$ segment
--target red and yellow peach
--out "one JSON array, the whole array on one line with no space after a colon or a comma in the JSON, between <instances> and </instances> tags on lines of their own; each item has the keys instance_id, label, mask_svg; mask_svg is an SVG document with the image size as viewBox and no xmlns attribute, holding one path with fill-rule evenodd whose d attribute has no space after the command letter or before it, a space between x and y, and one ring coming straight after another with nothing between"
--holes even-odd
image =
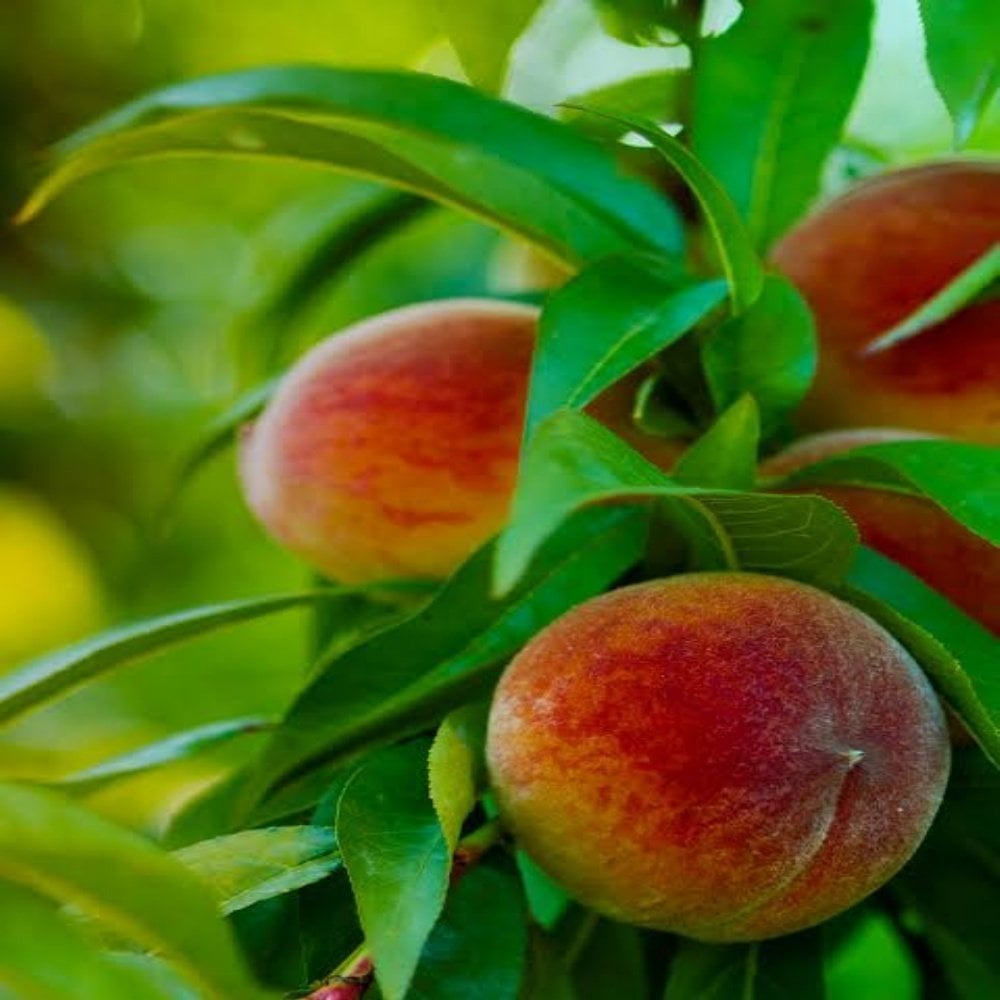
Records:
<instances>
[{"instance_id":1,"label":"red and yellow peach","mask_svg":"<svg viewBox=\"0 0 1000 1000\"><path fill-rule=\"evenodd\" d=\"M499 683L489 720L487 758L501 816L527 854L581 902L614 919L710 941L754 940L787 933L818 923L855 903L887 881L919 845L941 800L949 768L949 744L941 706L921 670L903 648L868 616L824 592L794 581L747 573L699 573L625 587L579 605L539 634L515 657Z\"/></svg>"},{"instance_id":2,"label":"red and yellow peach","mask_svg":"<svg viewBox=\"0 0 1000 1000\"><path fill-rule=\"evenodd\" d=\"M778 242L771 255L774 265L798 287L815 313L820 341L819 375L802 411L802 426L813 430L879 424L904 425L986 443L1000 443L1000 299L967 306L946 321L879 353L865 353L866 346L933 296L1000 240L1000 162L952 161L889 172L860 183L803 220Z\"/></svg>"}]
</instances>

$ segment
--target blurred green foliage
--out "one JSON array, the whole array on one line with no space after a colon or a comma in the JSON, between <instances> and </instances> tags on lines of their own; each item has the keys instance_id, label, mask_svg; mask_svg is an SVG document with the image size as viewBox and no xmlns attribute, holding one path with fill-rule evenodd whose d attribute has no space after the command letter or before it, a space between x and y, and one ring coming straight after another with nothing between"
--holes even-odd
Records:
<instances>
[{"instance_id":1,"label":"blurred green foliage","mask_svg":"<svg viewBox=\"0 0 1000 1000\"><path fill-rule=\"evenodd\" d=\"M97 626L206 602L298 588L307 571L268 542L250 520L236 491L230 455L201 470L165 519L162 507L180 462L213 416L324 332L370 313L418 299L483 292L495 287L499 238L490 230L440 209L421 214L330 282L277 328L266 311L338 225L378 190L374 185L292 165L176 159L126 167L81 184L29 226L0 228L0 295L14 305L0 315L0 491L24 498L59 541L38 544L31 554L4 544L0 509L0 586L26 595L29 563L43 558L44 545L66 544L79 577L91 580L90 610L75 621L67 599L22 609L0 628L30 636L20 645L0 634L0 668ZM415 66L460 76L459 63L441 37L433 0L240 2L177 0L8 0L0 9L0 214L9 219L38 175L45 147L94 116L153 87L208 72L260 64L305 61L368 66ZM4 775L42 777L63 774L171 732L216 720L205 689L226 690L230 717L277 713L302 681L309 630L298 612L202 640L95 685L4 730L0 751ZM949 121L921 59L915 2L884 0L879 5L875 50L849 130L854 141L840 151L826 181L829 190L874 163L910 160L947 150ZM596 11L576 0L551 0L515 49L507 93L546 111L566 96L678 63L671 49L637 49L603 35ZM168 788L185 795L224 771L228 750L93 794L96 807L131 824L155 826L165 818L154 811ZM995 106L969 145L981 149L1000 139L1000 115ZM717 3L713 15L724 24L729 4Z\"/></svg>"}]
</instances>

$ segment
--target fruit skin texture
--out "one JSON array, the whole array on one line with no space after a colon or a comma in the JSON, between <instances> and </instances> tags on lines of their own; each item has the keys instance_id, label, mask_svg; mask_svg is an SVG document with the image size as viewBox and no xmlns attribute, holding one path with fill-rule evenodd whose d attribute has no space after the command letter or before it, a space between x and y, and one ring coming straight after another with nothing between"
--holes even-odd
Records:
<instances>
[{"instance_id":1,"label":"fruit skin texture","mask_svg":"<svg viewBox=\"0 0 1000 1000\"><path fill-rule=\"evenodd\" d=\"M807 485L797 488L802 491L819 493L844 509L858 527L862 541L912 572L994 633L1000 636L1000 549L962 526L934 503L918 497L855 486ZM926 433L888 428L866 428L847 431L834 431L805 437L760 465L764 475L787 475L803 467L857 447L886 442L927 438Z\"/></svg>"},{"instance_id":2,"label":"fruit skin texture","mask_svg":"<svg viewBox=\"0 0 1000 1000\"><path fill-rule=\"evenodd\" d=\"M321 342L303 356L282 381L259 421L244 431L240 453L240 473L248 505L268 531L283 545L331 578L351 584L405 577L444 578L504 524L514 487L538 310L492 300L465 299L423 303L373 317ZM599 418L637 443L630 421L631 394L615 385L601 401ZM664 461L679 454L681 445L647 437L651 452Z\"/></svg>"},{"instance_id":3,"label":"fruit skin texture","mask_svg":"<svg viewBox=\"0 0 1000 1000\"><path fill-rule=\"evenodd\" d=\"M861 183L803 220L778 242L771 255L774 265L799 288L816 314L820 343L819 375L800 415L805 430L884 424L909 426L992 444L1000 442L1000 300L966 307L950 319L878 354L861 354L867 344L924 303L1000 239L1000 162L952 161L893 171Z\"/></svg>"},{"instance_id":4,"label":"fruit skin texture","mask_svg":"<svg viewBox=\"0 0 1000 1000\"><path fill-rule=\"evenodd\" d=\"M890 878L919 845L943 796L951 755L941 706L918 666L894 639L864 614L810 585L747 573L698 573L621 588L584 603L539 634L515 658L499 683L488 724L487 757L501 815L527 853L579 900L614 919L718 942L762 939L811 926L854 904Z\"/></svg>"}]
</instances>

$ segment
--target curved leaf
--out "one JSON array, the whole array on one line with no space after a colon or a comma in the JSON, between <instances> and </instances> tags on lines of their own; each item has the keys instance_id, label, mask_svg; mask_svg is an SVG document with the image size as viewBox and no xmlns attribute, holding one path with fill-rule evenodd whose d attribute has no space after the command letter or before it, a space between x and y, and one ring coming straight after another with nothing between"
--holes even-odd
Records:
<instances>
[{"instance_id":1,"label":"curved leaf","mask_svg":"<svg viewBox=\"0 0 1000 1000\"><path fill-rule=\"evenodd\" d=\"M163 739L127 752L57 779L52 784L75 791L89 791L110 781L140 773L184 759L239 736L264 732L273 726L273 721L262 717L249 717L211 723L172 735Z\"/></svg>"},{"instance_id":2,"label":"curved leaf","mask_svg":"<svg viewBox=\"0 0 1000 1000\"><path fill-rule=\"evenodd\" d=\"M140 970L120 967L110 955L103 954L47 901L33 892L15 884L0 882L0 973L0 995L21 1000L50 1000L54 997L71 997L75 1000L180 1000L178 994L159 989L155 981L143 976ZM185 992L183 1000L194 1000L193 994Z\"/></svg>"},{"instance_id":3,"label":"curved leaf","mask_svg":"<svg viewBox=\"0 0 1000 1000\"><path fill-rule=\"evenodd\" d=\"M822 167L838 141L860 83L866 63L873 12L873 0L755 0L725 34L702 41L698 54L698 71L695 76L692 148L735 201L756 245L765 247L803 213L819 191Z\"/></svg>"},{"instance_id":4,"label":"curved leaf","mask_svg":"<svg viewBox=\"0 0 1000 1000\"><path fill-rule=\"evenodd\" d=\"M701 555L701 568L746 568L821 583L837 582L848 570L857 542L857 529L837 507L819 497L804 495L794 498L805 503L788 503L792 496L684 486L664 474L600 424L583 414L563 409L550 418L537 431L522 460L522 468L510 521L497 542L495 585L500 594L517 582L538 546L574 511L598 505L625 504L654 500L667 501L668 515Z\"/></svg>"},{"instance_id":5,"label":"curved leaf","mask_svg":"<svg viewBox=\"0 0 1000 1000\"><path fill-rule=\"evenodd\" d=\"M996 545L1000 542L1000 448L932 438L890 442L868 445L838 454L793 473L781 482L797 485L820 484L838 484L914 492L931 500L971 531Z\"/></svg>"},{"instance_id":6,"label":"curved leaf","mask_svg":"<svg viewBox=\"0 0 1000 1000\"><path fill-rule=\"evenodd\" d=\"M676 252L680 246L680 226L663 197L620 171L612 157L567 126L442 78L413 73L340 69L318 66L278 66L207 77L153 92L79 131L59 145L57 166L22 211L21 219L29 218L69 183L118 163L155 156L214 153L302 160L370 176L464 209L533 240L573 265L618 249L638 247Z\"/></svg>"},{"instance_id":7,"label":"curved leaf","mask_svg":"<svg viewBox=\"0 0 1000 1000\"><path fill-rule=\"evenodd\" d=\"M932 76L953 121L955 146L960 148L968 140L997 89L1000 78L1000 52L996 41L1000 36L1000 11L993 0L919 0L921 18L924 26L926 57Z\"/></svg>"},{"instance_id":8,"label":"curved leaf","mask_svg":"<svg viewBox=\"0 0 1000 1000\"><path fill-rule=\"evenodd\" d=\"M0 877L37 891L61 903L72 904L145 948L164 954L209 995L227 1000L235 996L255 998L263 996L250 979L229 930L205 887L182 864L138 835L110 823L48 791L0 783Z\"/></svg>"},{"instance_id":9,"label":"curved leaf","mask_svg":"<svg viewBox=\"0 0 1000 1000\"><path fill-rule=\"evenodd\" d=\"M223 913L230 914L271 898L291 892L318 881L340 867L341 862L332 828L321 826L287 826L248 830L199 842L175 851L174 856L210 886Z\"/></svg>"},{"instance_id":10,"label":"curved leaf","mask_svg":"<svg viewBox=\"0 0 1000 1000\"><path fill-rule=\"evenodd\" d=\"M597 395L660 350L679 339L725 298L725 285L719 281L693 282L682 277L675 264L662 258L634 254L610 256L593 264L551 295L542 313L530 384L525 435L527 440L541 421L562 406L583 407Z\"/></svg>"},{"instance_id":11,"label":"curved leaf","mask_svg":"<svg viewBox=\"0 0 1000 1000\"><path fill-rule=\"evenodd\" d=\"M720 410L732 405L744 393L750 393L759 405L763 436L768 438L797 407L811 384L817 365L817 346L814 320L806 302L790 282L778 275L767 275L759 298L749 310L711 331L702 344L702 362L713 403Z\"/></svg>"},{"instance_id":12,"label":"curved leaf","mask_svg":"<svg viewBox=\"0 0 1000 1000\"><path fill-rule=\"evenodd\" d=\"M266 615L312 604L340 595L344 590L331 589L227 602L154 618L106 631L66 648L31 661L0 678L0 723L8 721L108 671L181 642L220 628Z\"/></svg>"}]
</instances>

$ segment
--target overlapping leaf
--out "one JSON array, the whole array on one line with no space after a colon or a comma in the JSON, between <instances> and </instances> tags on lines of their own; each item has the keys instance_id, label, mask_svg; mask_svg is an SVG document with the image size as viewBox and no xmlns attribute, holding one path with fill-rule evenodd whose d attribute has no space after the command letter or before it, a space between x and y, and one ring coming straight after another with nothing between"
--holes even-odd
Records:
<instances>
[{"instance_id":1,"label":"overlapping leaf","mask_svg":"<svg viewBox=\"0 0 1000 1000\"><path fill-rule=\"evenodd\" d=\"M836 582L847 571L858 536L851 522L833 505L819 497L749 493L679 484L666 476L605 428L585 415L563 409L551 417L538 429L524 457L511 520L498 542L495 575L497 590L502 593L516 583L538 546L574 511L596 505L625 504L653 500L667 501L679 528L702 555L701 568L741 568L775 573L821 583Z\"/></svg>"},{"instance_id":2,"label":"overlapping leaf","mask_svg":"<svg viewBox=\"0 0 1000 1000\"><path fill-rule=\"evenodd\" d=\"M756 0L727 32L701 43L694 86L693 149L726 190L745 219L755 244L764 247L800 216L817 194L824 162L837 143L863 74L867 57L873 9L872 0Z\"/></svg>"},{"instance_id":3,"label":"overlapping leaf","mask_svg":"<svg viewBox=\"0 0 1000 1000\"><path fill-rule=\"evenodd\" d=\"M221 154L298 160L372 177L452 205L520 234L574 265L614 251L638 247L676 252L680 245L680 225L664 199L619 170L611 156L566 126L442 78L412 73L352 70L315 66L287 66L240 71L195 80L148 94L78 132L59 147L57 165L21 213L28 219L63 188L88 175L123 162L160 156Z\"/></svg>"}]
</instances>

